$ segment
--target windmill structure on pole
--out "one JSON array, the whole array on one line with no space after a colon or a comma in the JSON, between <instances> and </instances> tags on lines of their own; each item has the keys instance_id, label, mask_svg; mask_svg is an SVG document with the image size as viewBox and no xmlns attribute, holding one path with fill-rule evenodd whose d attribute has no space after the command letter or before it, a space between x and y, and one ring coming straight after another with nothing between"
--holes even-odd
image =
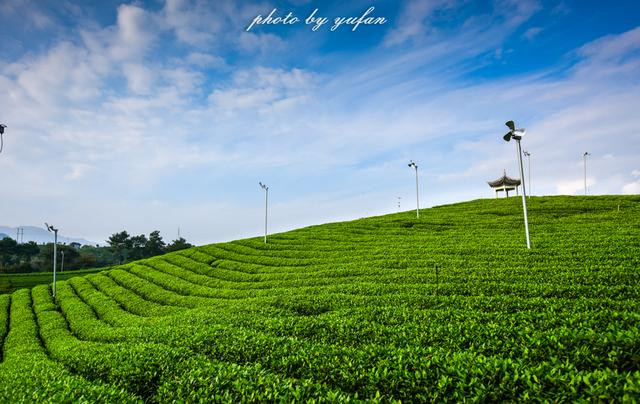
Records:
<instances>
[{"instance_id":1,"label":"windmill structure on pole","mask_svg":"<svg viewBox=\"0 0 640 404\"><path fill-rule=\"evenodd\" d=\"M413 163L412 159L408 165L409 167L413 167L415 169L416 187L416 217L419 218L419 196L418 175L418 166L414 161Z\"/></svg>"},{"instance_id":2,"label":"windmill structure on pole","mask_svg":"<svg viewBox=\"0 0 640 404\"><path fill-rule=\"evenodd\" d=\"M510 129L503 137L504 140L508 142L512 139L516 140L518 161L520 170L520 175L522 186L522 201L523 205L526 240L527 248L531 249L528 222L528 215L526 201L526 188L524 178L524 173L522 159L522 151L520 141L527 131L523 128L516 129L514 121L509 121L504 124Z\"/></svg>"},{"instance_id":3,"label":"windmill structure on pole","mask_svg":"<svg viewBox=\"0 0 640 404\"><path fill-rule=\"evenodd\" d=\"M267 241L267 223L268 215L267 217L268 211L268 195L269 187L261 182L259 182L260 187L265 191L265 209L264 230L264 242L266 245Z\"/></svg>"},{"instance_id":4,"label":"windmill structure on pole","mask_svg":"<svg viewBox=\"0 0 640 404\"><path fill-rule=\"evenodd\" d=\"M584 176L584 191L585 197L587 194L587 157L592 155L588 152L585 152L583 155Z\"/></svg>"}]
</instances>

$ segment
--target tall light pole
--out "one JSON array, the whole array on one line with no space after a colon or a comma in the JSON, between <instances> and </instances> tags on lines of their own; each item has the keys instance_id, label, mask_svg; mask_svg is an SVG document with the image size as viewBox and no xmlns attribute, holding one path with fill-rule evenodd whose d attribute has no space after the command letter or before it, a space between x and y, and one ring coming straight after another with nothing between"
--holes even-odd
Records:
<instances>
[{"instance_id":1,"label":"tall light pole","mask_svg":"<svg viewBox=\"0 0 640 404\"><path fill-rule=\"evenodd\" d=\"M63 272L64 266L64 251L61 251L61 271L59 272Z\"/></svg>"},{"instance_id":2,"label":"tall light pole","mask_svg":"<svg viewBox=\"0 0 640 404\"><path fill-rule=\"evenodd\" d=\"M527 151L523 151L523 154L527 157L528 163L528 177L529 195L529 199L532 193L531 189L531 158L530 160L531 154Z\"/></svg>"},{"instance_id":3,"label":"tall light pole","mask_svg":"<svg viewBox=\"0 0 640 404\"><path fill-rule=\"evenodd\" d=\"M591 155L590 153L586 152L583 155L584 175L584 189L585 197L587 194L587 157Z\"/></svg>"},{"instance_id":4,"label":"tall light pole","mask_svg":"<svg viewBox=\"0 0 640 404\"><path fill-rule=\"evenodd\" d=\"M261 182L259 182L260 187L264 190L265 190L265 211L264 232L264 242L266 245L267 241L267 221L268 215L267 217L268 209L268 190L269 190L268 186L267 186Z\"/></svg>"},{"instance_id":5,"label":"tall light pole","mask_svg":"<svg viewBox=\"0 0 640 404\"><path fill-rule=\"evenodd\" d=\"M526 238L527 248L530 249L530 239L529 235L528 218L526 200L526 188L524 180L524 173L522 159L522 152L521 148L520 141L526 132L524 128L520 129L516 129L513 121L507 121L506 126L511 130L503 136L504 141L509 141L513 138L516 142L517 146L517 152L519 164L520 171L520 175L522 186L522 200L523 204Z\"/></svg>"},{"instance_id":6,"label":"tall light pole","mask_svg":"<svg viewBox=\"0 0 640 404\"><path fill-rule=\"evenodd\" d=\"M416 209L416 214L418 219L419 217L419 196L418 177L418 166L414 161L413 163L412 159L408 165L409 167L413 167L415 169L416 185L416 204L417 202Z\"/></svg>"},{"instance_id":7,"label":"tall light pole","mask_svg":"<svg viewBox=\"0 0 640 404\"><path fill-rule=\"evenodd\" d=\"M6 127L8 127L4 124L0 124L0 153L2 152L3 148L3 137L5 130Z\"/></svg>"},{"instance_id":8,"label":"tall light pole","mask_svg":"<svg viewBox=\"0 0 640 404\"><path fill-rule=\"evenodd\" d=\"M48 224L45 221L45 225L48 231L54 233L54 242L53 265L53 296L55 302L56 294L56 278L57 256L57 239L58 229L54 228L53 226Z\"/></svg>"}]
</instances>

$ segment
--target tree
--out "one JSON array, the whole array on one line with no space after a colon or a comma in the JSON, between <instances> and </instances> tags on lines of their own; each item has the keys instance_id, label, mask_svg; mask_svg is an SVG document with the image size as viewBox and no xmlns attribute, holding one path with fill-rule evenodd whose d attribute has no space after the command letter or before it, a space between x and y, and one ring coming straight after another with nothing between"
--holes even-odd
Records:
<instances>
[{"instance_id":1,"label":"tree","mask_svg":"<svg viewBox=\"0 0 640 404\"><path fill-rule=\"evenodd\" d=\"M184 238L181 237L176 240L174 240L167 246L165 250L166 252L170 252L177 251L193 247L193 245L187 242Z\"/></svg>"},{"instance_id":2,"label":"tree","mask_svg":"<svg viewBox=\"0 0 640 404\"><path fill-rule=\"evenodd\" d=\"M21 261L29 263L33 257L37 256L40 250L39 246L33 241L29 241L29 242L17 245L16 250L20 260Z\"/></svg>"},{"instance_id":3,"label":"tree","mask_svg":"<svg viewBox=\"0 0 640 404\"><path fill-rule=\"evenodd\" d=\"M118 233L114 233L107 241L114 256L119 263L123 263L126 259L127 261L132 245L132 241L129 234L125 231L123 231Z\"/></svg>"},{"instance_id":4,"label":"tree","mask_svg":"<svg viewBox=\"0 0 640 404\"><path fill-rule=\"evenodd\" d=\"M166 244L165 243L160 235L160 232L156 230L149 234L149 238L146 245L145 252L145 257L150 257L162 254L165 252L165 248Z\"/></svg>"},{"instance_id":5,"label":"tree","mask_svg":"<svg viewBox=\"0 0 640 404\"><path fill-rule=\"evenodd\" d=\"M3 267L14 264L17 260L17 249L18 245L16 241L9 237L4 237L0 242L0 265Z\"/></svg>"},{"instance_id":6,"label":"tree","mask_svg":"<svg viewBox=\"0 0 640 404\"><path fill-rule=\"evenodd\" d=\"M136 260L141 259L146 257L146 250L148 241L145 235L141 233L141 235L130 237L131 250L129 256L129 260Z\"/></svg>"}]
</instances>

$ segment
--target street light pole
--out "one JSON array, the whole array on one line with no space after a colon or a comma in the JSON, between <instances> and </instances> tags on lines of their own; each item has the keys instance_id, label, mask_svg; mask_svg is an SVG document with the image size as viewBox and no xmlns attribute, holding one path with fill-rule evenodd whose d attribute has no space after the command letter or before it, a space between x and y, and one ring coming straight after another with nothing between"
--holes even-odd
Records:
<instances>
[{"instance_id":1,"label":"street light pole","mask_svg":"<svg viewBox=\"0 0 640 404\"><path fill-rule=\"evenodd\" d=\"M416 215L418 219L419 217L419 196L418 175L418 166L414 161L413 163L412 159L408 165L409 167L413 167L415 169L416 185Z\"/></svg>"},{"instance_id":2,"label":"street light pole","mask_svg":"<svg viewBox=\"0 0 640 404\"><path fill-rule=\"evenodd\" d=\"M64 267L64 251L61 251L61 271L60 271L62 274Z\"/></svg>"},{"instance_id":3,"label":"street light pole","mask_svg":"<svg viewBox=\"0 0 640 404\"><path fill-rule=\"evenodd\" d=\"M8 127L4 124L0 124L0 153L2 152L3 148L3 137L5 130L6 127Z\"/></svg>"},{"instance_id":4,"label":"street light pole","mask_svg":"<svg viewBox=\"0 0 640 404\"><path fill-rule=\"evenodd\" d=\"M48 224L45 222L48 231L54 233L54 242L53 265L53 297L55 302L56 294L56 278L57 256L57 239L58 229L54 228L53 226Z\"/></svg>"},{"instance_id":5,"label":"street light pole","mask_svg":"<svg viewBox=\"0 0 640 404\"><path fill-rule=\"evenodd\" d=\"M503 138L506 142L513 138L516 142L517 146L517 152L520 171L520 175L522 187L522 200L523 204L526 238L527 248L530 249L530 241L528 221L528 215L526 201L526 188L524 178L524 172L522 160L522 153L520 141L526 132L525 129L516 129L513 121L508 121L506 124L510 130Z\"/></svg>"},{"instance_id":6,"label":"street light pole","mask_svg":"<svg viewBox=\"0 0 640 404\"><path fill-rule=\"evenodd\" d=\"M591 154L587 152L586 151L583 155L584 175L584 189L585 197L587 194L587 156L590 156Z\"/></svg>"},{"instance_id":7,"label":"street light pole","mask_svg":"<svg viewBox=\"0 0 640 404\"><path fill-rule=\"evenodd\" d=\"M260 182L259 183L260 187L265 190L265 211L264 232L264 242L266 245L267 241L267 230L268 210L268 193L269 187L264 184Z\"/></svg>"},{"instance_id":8,"label":"street light pole","mask_svg":"<svg viewBox=\"0 0 640 404\"><path fill-rule=\"evenodd\" d=\"M530 198L531 194L532 194L531 179L531 158L530 160L531 154L527 151L523 151L523 154L527 157L528 163L528 179L529 189L529 193L528 197Z\"/></svg>"}]
</instances>

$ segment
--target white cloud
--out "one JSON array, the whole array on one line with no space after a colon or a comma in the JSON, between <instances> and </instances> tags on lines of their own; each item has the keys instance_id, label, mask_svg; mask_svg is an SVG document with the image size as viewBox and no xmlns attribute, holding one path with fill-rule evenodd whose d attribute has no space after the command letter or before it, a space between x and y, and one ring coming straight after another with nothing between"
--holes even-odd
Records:
<instances>
[{"instance_id":1,"label":"white cloud","mask_svg":"<svg viewBox=\"0 0 640 404\"><path fill-rule=\"evenodd\" d=\"M222 28L222 23L220 18L213 14L213 5L198 1L193 3L183 0L167 0L164 9L164 15L167 25L173 29L177 38L181 41L191 45L205 46L211 44L214 40L216 35Z\"/></svg>"},{"instance_id":2,"label":"white cloud","mask_svg":"<svg viewBox=\"0 0 640 404\"><path fill-rule=\"evenodd\" d=\"M225 67L226 64L223 58L219 56L197 52L193 52L188 55L186 60L187 64L194 66L205 68L214 68Z\"/></svg>"},{"instance_id":3,"label":"white cloud","mask_svg":"<svg viewBox=\"0 0 640 404\"><path fill-rule=\"evenodd\" d=\"M155 71L141 64L127 63L122 66L123 73L127 80L128 87L130 91L136 94L145 94L150 92L155 81L156 77Z\"/></svg>"},{"instance_id":4,"label":"white cloud","mask_svg":"<svg viewBox=\"0 0 640 404\"><path fill-rule=\"evenodd\" d=\"M640 194L640 181L636 181L634 182L628 183L623 186L622 191L623 194Z\"/></svg>"},{"instance_id":5,"label":"white cloud","mask_svg":"<svg viewBox=\"0 0 640 404\"><path fill-rule=\"evenodd\" d=\"M542 32L542 28L540 27L531 27L526 30L523 35L524 38L531 41L532 40L541 32Z\"/></svg>"},{"instance_id":6,"label":"white cloud","mask_svg":"<svg viewBox=\"0 0 640 404\"><path fill-rule=\"evenodd\" d=\"M584 194L584 180L570 180L568 181L561 181L556 183L556 190L557 194L564 195ZM595 179L588 177L587 180L587 192L595 183Z\"/></svg>"},{"instance_id":7,"label":"white cloud","mask_svg":"<svg viewBox=\"0 0 640 404\"><path fill-rule=\"evenodd\" d=\"M440 8L447 8L452 7L454 3L448 0L429 1L411 0L406 3L404 8L398 17L393 30L389 31L385 39L385 43L390 46L401 44L410 40L423 37L427 32L429 25L428 20L434 11Z\"/></svg>"},{"instance_id":8,"label":"white cloud","mask_svg":"<svg viewBox=\"0 0 640 404\"><path fill-rule=\"evenodd\" d=\"M225 89L216 89L209 96L209 101L214 109L221 111L228 116L235 110L244 109L250 109L260 113L267 113L274 112L273 108L280 110L285 109L290 109L308 100L308 96L314 87L317 81L316 75L297 68L286 71L282 69L273 69L262 67L257 67L252 69L240 70L233 75L232 87Z\"/></svg>"}]
</instances>

